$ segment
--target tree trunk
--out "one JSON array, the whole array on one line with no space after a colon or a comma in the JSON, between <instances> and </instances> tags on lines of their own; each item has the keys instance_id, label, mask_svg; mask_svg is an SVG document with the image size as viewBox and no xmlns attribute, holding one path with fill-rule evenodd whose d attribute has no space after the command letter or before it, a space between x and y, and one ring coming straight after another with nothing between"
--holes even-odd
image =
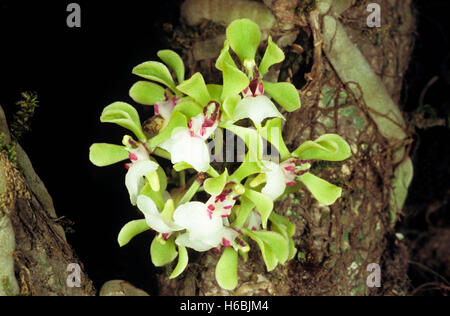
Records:
<instances>
[{"instance_id":1,"label":"tree trunk","mask_svg":"<svg viewBox=\"0 0 450 316\"><path fill-rule=\"evenodd\" d=\"M35 172L28 157L20 145L12 143L3 109L0 106L0 132L4 137L1 145L2 149L9 147L9 151L0 150L0 295L65 296L85 296L96 295L91 281L81 270L82 265L76 257L66 240L64 229L59 223L54 209L52 200L44 185Z\"/></svg>"},{"instance_id":2,"label":"tree trunk","mask_svg":"<svg viewBox=\"0 0 450 316\"><path fill-rule=\"evenodd\" d=\"M216 283L214 273L219 254L209 252L199 257L180 279L169 281L166 275L160 276L160 292L164 295L363 295L406 294L406 264L404 247L399 240L392 241L393 229L400 216L412 175L412 165L408 155L409 136L399 106L403 78L412 51L415 28L411 0L377 0L381 8L381 27L371 28L367 26L368 6L371 1L316 0L317 8L311 0L265 0L261 5L269 8L278 22L266 30L285 51L287 57L283 65L270 73L271 79L292 82L298 87L303 107L297 112L286 114L287 120L284 129L284 138L291 150L303 142L327 133L336 133L344 137L351 145L353 157L342 163L321 163L314 165L313 172L343 188L343 197L331 207L319 206L306 190L291 194L276 204L274 211L287 217L296 224L295 241L299 257L267 274L260 252L253 247L248 261L239 265L239 287L233 292L224 291ZM227 1L228 9L221 9L215 0L188 0L183 7L183 25L174 32L173 47L182 50L191 72L201 71L210 82L220 82L220 74L214 69L214 51L220 51L227 16L255 18L256 14L247 8L248 1ZM369 276L368 267L374 263L381 266L382 288L369 287L366 281ZM201 10L188 10L192 5L200 5ZM385 255L389 246L392 255ZM220 14L213 10L223 10Z\"/></svg>"}]
</instances>

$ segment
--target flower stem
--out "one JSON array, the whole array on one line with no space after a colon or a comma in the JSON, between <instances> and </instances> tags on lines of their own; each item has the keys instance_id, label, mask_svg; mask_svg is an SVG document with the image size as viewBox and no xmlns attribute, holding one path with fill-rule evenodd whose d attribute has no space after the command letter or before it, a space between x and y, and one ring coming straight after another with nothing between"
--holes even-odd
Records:
<instances>
[{"instance_id":1,"label":"flower stem","mask_svg":"<svg viewBox=\"0 0 450 316\"><path fill-rule=\"evenodd\" d=\"M194 196L197 192L200 187L201 187L201 183L195 179L188 190L186 192L179 202L178 205L181 205L186 203L190 201Z\"/></svg>"}]
</instances>

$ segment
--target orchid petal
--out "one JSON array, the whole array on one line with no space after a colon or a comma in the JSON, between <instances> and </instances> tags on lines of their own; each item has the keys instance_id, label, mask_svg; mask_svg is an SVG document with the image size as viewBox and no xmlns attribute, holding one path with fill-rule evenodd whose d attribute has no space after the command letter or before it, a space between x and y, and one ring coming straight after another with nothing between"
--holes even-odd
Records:
<instances>
[{"instance_id":1,"label":"orchid petal","mask_svg":"<svg viewBox=\"0 0 450 316\"><path fill-rule=\"evenodd\" d=\"M236 106L234 111L233 120L236 121L246 118L250 118L256 126L259 126L264 119L269 118L278 117L284 119L283 115L280 113L272 101L267 97L262 95L255 97L247 97L242 99Z\"/></svg>"},{"instance_id":2,"label":"orchid petal","mask_svg":"<svg viewBox=\"0 0 450 316\"><path fill-rule=\"evenodd\" d=\"M178 251L179 253L178 262L176 266L172 272L169 278L169 279L173 279L177 277L182 273L183 273L187 266L189 260L188 256L188 252L184 246L178 245Z\"/></svg>"},{"instance_id":3,"label":"orchid petal","mask_svg":"<svg viewBox=\"0 0 450 316\"><path fill-rule=\"evenodd\" d=\"M183 130L173 135L169 140L159 145L160 147L168 151L171 155L171 161L174 165L180 162L184 162L192 166L196 170L200 172L205 172L209 169L210 155L208 147L202 138L192 137L187 130Z\"/></svg>"},{"instance_id":4,"label":"orchid petal","mask_svg":"<svg viewBox=\"0 0 450 316\"><path fill-rule=\"evenodd\" d=\"M182 83L184 80L185 72L185 68L184 63L181 57L175 52L171 50L160 50L157 54L160 59L166 64L173 69L176 75L178 82L178 83Z\"/></svg>"},{"instance_id":5,"label":"orchid petal","mask_svg":"<svg viewBox=\"0 0 450 316\"><path fill-rule=\"evenodd\" d=\"M269 197L273 200L275 200L283 194L285 190L286 186L286 180L282 169L279 164L273 162L267 161L263 161L263 166L269 170L265 172L266 176L266 184L261 192Z\"/></svg>"},{"instance_id":6,"label":"orchid petal","mask_svg":"<svg viewBox=\"0 0 450 316\"><path fill-rule=\"evenodd\" d=\"M168 68L162 63L154 61L149 61L140 64L133 68L132 73L141 77L164 84L165 85L175 92L176 90L175 84L171 74Z\"/></svg>"},{"instance_id":7,"label":"orchid petal","mask_svg":"<svg viewBox=\"0 0 450 316\"><path fill-rule=\"evenodd\" d=\"M131 202L134 205L136 205L136 200L138 195L140 191L144 186L145 182L143 177L152 171L158 170L158 164L155 163L149 160L145 160L143 161L139 161L132 164L126 175L125 179L125 183L129 193Z\"/></svg>"},{"instance_id":8,"label":"orchid petal","mask_svg":"<svg viewBox=\"0 0 450 316\"><path fill-rule=\"evenodd\" d=\"M204 252L216 247L219 243L218 241L215 245L206 242L202 240L198 240L190 239L189 233L185 233L178 236L175 241L178 246L181 246L193 249L199 252Z\"/></svg>"},{"instance_id":9,"label":"orchid petal","mask_svg":"<svg viewBox=\"0 0 450 316\"><path fill-rule=\"evenodd\" d=\"M275 64L277 64L281 62L285 59L285 56L283 52L273 41L271 36L269 36L268 41L268 45L264 55L259 66L259 71L262 78L267 72L268 72L270 67Z\"/></svg>"},{"instance_id":10,"label":"orchid petal","mask_svg":"<svg viewBox=\"0 0 450 316\"><path fill-rule=\"evenodd\" d=\"M129 92L130 97L136 102L145 105L153 105L156 103L161 102L165 100L164 89L160 86L151 82L145 81L140 81L135 83L132 87Z\"/></svg>"},{"instance_id":11,"label":"orchid petal","mask_svg":"<svg viewBox=\"0 0 450 316\"><path fill-rule=\"evenodd\" d=\"M122 247L126 245L136 236L144 232L149 230L150 228L146 221L144 220L135 220L128 223L123 227L119 233L118 238L118 242L120 247Z\"/></svg>"},{"instance_id":12,"label":"orchid petal","mask_svg":"<svg viewBox=\"0 0 450 316\"><path fill-rule=\"evenodd\" d=\"M151 247L151 255L152 263L157 267L161 267L172 262L176 258L177 254L175 244L173 239L169 240L163 244L160 243L157 238L154 238Z\"/></svg>"},{"instance_id":13,"label":"orchid petal","mask_svg":"<svg viewBox=\"0 0 450 316\"><path fill-rule=\"evenodd\" d=\"M144 215L147 223L152 229L158 232L163 234L167 233L171 233L174 231L182 230L183 228L173 223L169 223L163 219L162 214L158 210L153 200L148 197L143 195L139 195L137 199L137 205L138 207Z\"/></svg>"},{"instance_id":14,"label":"orchid petal","mask_svg":"<svg viewBox=\"0 0 450 316\"><path fill-rule=\"evenodd\" d=\"M205 106L211 99L210 95L204 80L203 76L199 73L195 73L191 78L178 85L177 88L179 90L192 98L203 106Z\"/></svg>"},{"instance_id":15,"label":"orchid petal","mask_svg":"<svg viewBox=\"0 0 450 316\"><path fill-rule=\"evenodd\" d=\"M238 277L237 273L238 263L238 255L236 251L231 248L226 248L216 266L215 272L215 276L218 283L223 289L227 290L231 290L235 289L238 284Z\"/></svg>"},{"instance_id":16,"label":"orchid petal","mask_svg":"<svg viewBox=\"0 0 450 316\"><path fill-rule=\"evenodd\" d=\"M298 90L293 84L287 82L273 83L264 81L264 88L265 92L269 95L282 107L287 111L290 112L300 109L301 105L301 102Z\"/></svg>"},{"instance_id":17,"label":"orchid petal","mask_svg":"<svg viewBox=\"0 0 450 316\"><path fill-rule=\"evenodd\" d=\"M261 34L260 30L258 25L252 21L248 19L239 19L232 22L228 27L226 31L226 35L230 46L240 59L243 64L245 60L253 60L254 58L260 42Z\"/></svg>"},{"instance_id":18,"label":"orchid petal","mask_svg":"<svg viewBox=\"0 0 450 316\"><path fill-rule=\"evenodd\" d=\"M300 159L311 160L317 159L321 160L332 161L343 161L351 156L351 151L350 147L346 141L340 136L335 134L325 134L320 137L314 141L308 141L304 143L295 150L292 155Z\"/></svg>"}]
</instances>

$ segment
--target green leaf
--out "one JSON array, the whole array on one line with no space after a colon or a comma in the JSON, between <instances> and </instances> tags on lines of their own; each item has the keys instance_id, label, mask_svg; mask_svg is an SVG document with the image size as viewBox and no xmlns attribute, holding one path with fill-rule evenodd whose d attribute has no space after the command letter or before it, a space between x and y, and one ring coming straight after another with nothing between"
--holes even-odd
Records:
<instances>
[{"instance_id":1,"label":"green leaf","mask_svg":"<svg viewBox=\"0 0 450 316\"><path fill-rule=\"evenodd\" d=\"M164 84L175 92L176 90L175 83L169 70L163 63L153 61L149 61L141 64L135 67L132 72L134 74L149 80L155 81Z\"/></svg>"},{"instance_id":2,"label":"green leaf","mask_svg":"<svg viewBox=\"0 0 450 316\"><path fill-rule=\"evenodd\" d=\"M160 50L157 54L160 59L166 64L173 69L177 78L178 83L182 83L184 80L185 72L185 68L184 63L181 57L175 52L171 50Z\"/></svg>"},{"instance_id":3,"label":"green leaf","mask_svg":"<svg viewBox=\"0 0 450 316\"><path fill-rule=\"evenodd\" d=\"M267 121L265 127L261 131L261 136L274 146L279 151L281 160L283 161L290 157L290 153L283 139L282 132L282 118L275 118Z\"/></svg>"},{"instance_id":4,"label":"green leaf","mask_svg":"<svg viewBox=\"0 0 450 316\"><path fill-rule=\"evenodd\" d=\"M118 125L128 129L134 133L138 139L142 141L147 141L142 129L139 116L135 108L128 104L123 102L115 102L104 109L101 116L100 121L104 123L114 123Z\"/></svg>"},{"instance_id":5,"label":"green leaf","mask_svg":"<svg viewBox=\"0 0 450 316\"><path fill-rule=\"evenodd\" d=\"M311 193L314 197L316 199L321 203L325 205L331 205L340 197L342 193L342 189L310 173L307 173L298 178L306 185L306 186Z\"/></svg>"},{"instance_id":6,"label":"green leaf","mask_svg":"<svg viewBox=\"0 0 450 316\"><path fill-rule=\"evenodd\" d=\"M169 278L169 279L173 279L177 277L182 273L183 273L187 266L189 261L187 249L183 246L178 245L178 250L179 253L178 262L176 266L172 272Z\"/></svg>"},{"instance_id":7,"label":"green leaf","mask_svg":"<svg viewBox=\"0 0 450 316\"><path fill-rule=\"evenodd\" d=\"M220 126L232 132L242 139L247 146L248 150L248 156L247 154L248 161L253 162L259 162L263 154L263 144L262 139L257 131L253 129L234 125L228 122L224 122Z\"/></svg>"},{"instance_id":8,"label":"green leaf","mask_svg":"<svg viewBox=\"0 0 450 316\"><path fill-rule=\"evenodd\" d=\"M179 112L185 115L188 120L202 113L203 110L201 106L197 103L193 101L187 100L181 102L174 107L172 114L176 112Z\"/></svg>"},{"instance_id":9,"label":"green leaf","mask_svg":"<svg viewBox=\"0 0 450 316\"><path fill-rule=\"evenodd\" d=\"M198 72L189 79L178 85L177 88L178 90L191 97L201 105L206 106L211 99L210 95L204 80L203 76Z\"/></svg>"},{"instance_id":10,"label":"green leaf","mask_svg":"<svg viewBox=\"0 0 450 316\"><path fill-rule=\"evenodd\" d=\"M295 150L292 155L300 159L308 160L312 160L319 159L317 160L336 161L343 161L351 156L351 151L350 147L346 141L340 136L335 134L325 134L320 137L314 141L308 141L304 143Z\"/></svg>"},{"instance_id":11,"label":"green leaf","mask_svg":"<svg viewBox=\"0 0 450 316\"><path fill-rule=\"evenodd\" d=\"M298 91L294 85L290 83L285 82L277 83L273 83L265 81L263 83L265 92L271 96L275 101L287 111L290 112L300 109L301 103L300 97Z\"/></svg>"},{"instance_id":12,"label":"green leaf","mask_svg":"<svg viewBox=\"0 0 450 316\"><path fill-rule=\"evenodd\" d=\"M172 116L167 126L157 135L151 139L149 140L148 144L150 148L154 148L168 139L172 136L172 132L177 128L187 128L187 121L186 116L179 112L174 112L173 111Z\"/></svg>"},{"instance_id":13,"label":"green leaf","mask_svg":"<svg viewBox=\"0 0 450 316\"><path fill-rule=\"evenodd\" d=\"M122 146L111 144L101 143L97 143L90 146L90 151L89 158L92 163L97 166L100 167L111 165L124 160L129 157L129 152Z\"/></svg>"},{"instance_id":14,"label":"green leaf","mask_svg":"<svg viewBox=\"0 0 450 316\"><path fill-rule=\"evenodd\" d=\"M222 99L226 99L229 96L236 95L240 93L249 86L250 82L246 74L237 68L232 66L227 63L223 63L223 86Z\"/></svg>"},{"instance_id":15,"label":"green leaf","mask_svg":"<svg viewBox=\"0 0 450 316\"><path fill-rule=\"evenodd\" d=\"M151 82L145 81L140 81L135 83L132 87L129 92L130 97L136 102L145 105L153 105L158 102L164 101L165 99L164 88L158 85Z\"/></svg>"},{"instance_id":16,"label":"green leaf","mask_svg":"<svg viewBox=\"0 0 450 316\"><path fill-rule=\"evenodd\" d=\"M244 196L240 198L240 204L235 221L233 222L233 226L237 228L237 229L241 229L244 225L247 220L248 217L251 212L255 207L254 203Z\"/></svg>"},{"instance_id":17,"label":"green leaf","mask_svg":"<svg viewBox=\"0 0 450 316\"><path fill-rule=\"evenodd\" d=\"M207 84L207 87L211 100L217 101L217 102L221 103L221 97L223 89L223 87L222 85L212 84Z\"/></svg>"},{"instance_id":18,"label":"green leaf","mask_svg":"<svg viewBox=\"0 0 450 316\"><path fill-rule=\"evenodd\" d=\"M248 188L246 188L246 190L244 194L244 196L254 203L256 207L256 210L260 213L262 221L262 225L265 230L267 227L267 222L272 212L274 204L273 203L272 199L271 199L267 196L266 195Z\"/></svg>"},{"instance_id":19,"label":"green leaf","mask_svg":"<svg viewBox=\"0 0 450 316\"><path fill-rule=\"evenodd\" d=\"M126 245L136 236L150 229L145 219L140 219L142 220L135 220L128 223L122 228L118 236L118 242L120 247L122 247Z\"/></svg>"},{"instance_id":20,"label":"green leaf","mask_svg":"<svg viewBox=\"0 0 450 316\"><path fill-rule=\"evenodd\" d=\"M260 240L270 247L279 262L283 264L287 261L289 254L288 241L283 236L278 233L270 231L251 231L247 229L244 229L244 232L253 239L256 240L255 238Z\"/></svg>"},{"instance_id":21,"label":"green leaf","mask_svg":"<svg viewBox=\"0 0 450 316\"><path fill-rule=\"evenodd\" d=\"M272 65L277 64L281 62L285 59L285 56L282 50L272 41L272 37L270 36L269 35L268 41L268 45L262 60L259 67L259 71L262 78L267 72Z\"/></svg>"},{"instance_id":22,"label":"green leaf","mask_svg":"<svg viewBox=\"0 0 450 316\"><path fill-rule=\"evenodd\" d=\"M161 267L170 263L177 257L177 253L173 237L167 241L163 244L158 241L158 238L154 238L151 247L151 257L153 264L157 267Z\"/></svg>"},{"instance_id":23,"label":"green leaf","mask_svg":"<svg viewBox=\"0 0 450 316\"><path fill-rule=\"evenodd\" d=\"M217 282L222 288L226 290L230 290L230 291L235 289L238 283L237 269L238 265L238 255L236 251L232 248L226 248L216 266L215 274Z\"/></svg>"},{"instance_id":24,"label":"green leaf","mask_svg":"<svg viewBox=\"0 0 450 316\"><path fill-rule=\"evenodd\" d=\"M254 60L260 41L261 33L258 25L252 21L248 19L239 19L232 22L228 27L226 31L226 36L230 46L240 59L243 64L245 60Z\"/></svg>"},{"instance_id":25,"label":"green leaf","mask_svg":"<svg viewBox=\"0 0 450 316\"><path fill-rule=\"evenodd\" d=\"M216 196L221 194L227 182L228 174L228 172L226 168L223 174L218 177L213 178L209 178L205 180L203 185L206 192L211 195Z\"/></svg>"}]
</instances>

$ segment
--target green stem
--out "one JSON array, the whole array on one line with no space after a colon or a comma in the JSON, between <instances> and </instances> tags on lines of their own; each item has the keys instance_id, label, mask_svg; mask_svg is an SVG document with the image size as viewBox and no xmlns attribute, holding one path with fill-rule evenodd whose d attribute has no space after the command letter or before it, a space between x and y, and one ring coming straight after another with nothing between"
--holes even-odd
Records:
<instances>
[{"instance_id":1,"label":"green stem","mask_svg":"<svg viewBox=\"0 0 450 316\"><path fill-rule=\"evenodd\" d=\"M198 191L201 186L200 182L195 179L188 190L186 192L179 202L178 205L181 205L186 203L190 201Z\"/></svg>"}]
</instances>

